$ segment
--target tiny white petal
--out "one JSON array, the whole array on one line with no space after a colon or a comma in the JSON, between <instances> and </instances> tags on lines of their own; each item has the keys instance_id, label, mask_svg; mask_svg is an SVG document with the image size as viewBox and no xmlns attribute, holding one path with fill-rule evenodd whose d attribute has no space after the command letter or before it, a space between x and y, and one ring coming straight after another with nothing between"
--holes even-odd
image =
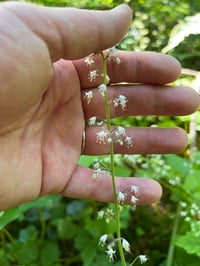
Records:
<instances>
[{"instance_id":1,"label":"tiny white petal","mask_svg":"<svg viewBox=\"0 0 200 266\"><path fill-rule=\"evenodd\" d=\"M98 212L97 215L97 219L102 219L104 216L105 212L102 210Z\"/></svg>"},{"instance_id":2,"label":"tiny white petal","mask_svg":"<svg viewBox=\"0 0 200 266\"><path fill-rule=\"evenodd\" d=\"M124 193L123 192L119 192L118 195L118 199L119 203L123 203L125 201L126 197Z\"/></svg>"},{"instance_id":3,"label":"tiny white petal","mask_svg":"<svg viewBox=\"0 0 200 266\"><path fill-rule=\"evenodd\" d=\"M106 83L107 85L110 81L110 78L107 74L106 76Z\"/></svg>"},{"instance_id":4,"label":"tiny white petal","mask_svg":"<svg viewBox=\"0 0 200 266\"><path fill-rule=\"evenodd\" d=\"M96 119L96 116L92 116L94 117L89 118L88 123L89 126L91 126L95 125L97 117Z\"/></svg>"},{"instance_id":5,"label":"tiny white petal","mask_svg":"<svg viewBox=\"0 0 200 266\"><path fill-rule=\"evenodd\" d=\"M121 63L121 59L118 57L116 57L115 60L117 64L120 64Z\"/></svg>"},{"instance_id":6,"label":"tiny white petal","mask_svg":"<svg viewBox=\"0 0 200 266\"><path fill-rule=\"evenodd\" d=\"M132 195L131 198L131 203L136 204L136 203L138 200L138 198Z\"/></svg>"},{"instance_id":7,"label":"tiny white petal","mask_svg":"<svg viewBox=\"0 0 200 266\"><path fill-rule=\"evenodd\" d=\"M132 147L133 145L133 138L129 136L126 136L125 139L126 144L128 148Z\"/></svg>"},{"instance_id":8,"label":"tiny white petal","mask_svg":"<svg viewBox=\"0 0 200 266\"><path fill-rule=\"evenodd\" d=\"M117 129L120 136L121 134L122 136L126 135L125 128L124 128L120 126L119 125Z\"/></svg>"},{"instance_id":9,"label":"tiny white petal","mask_svg":"<svg viewBox=\"0 0 200 266\"><path fill-rule=\"evenodd\" d=\"M112 143L112 138L110 136L107 140L108 143Z\"/></svg>"},{"instance_id":10,"label":"tiny white petal","mask_svg":"<svg viewBox=\"0 0 200 266\"><path fill-rule=\"evenodd\" d=\"M113 262L114 260L114 256L116 252L116 251L111 248L110 248L106 251L109 261Z\"/></svg>"},{"instance_id":11,"label":"tiny white petal","mask_svg":"<svg viewBox=\"0 0 200 266\"><path fill-rule=\"evenodd\" d=\"M88 103L88 105L91 101L93 97L93 92L92 91L88 91L84 93L84 98L86 98Z\"/></svg>"},{"instance_id":12,"label":"tiny white petal","mask_svg":"<svg viewBox=\"0 0 200 266\"><path fill-rule=\"evenodd\" d=\"M99 92L104 98L107 88L108 87L104 84L102 84L98 86Z\"/></svg>"},{"instance_id":13,"label":"tiny white petal","mask_svg":"<svg viewBox=\"0 0 200 266\"><path fill-rule=\"evenodd\" d=\"M134 194L138 194L139 190L138 186L136 186L132 185L131 188L131 192L136 193Z\"/></svg>"},{"instance_id":14,"label":"tiny white petal","mask_svg":"<svg viewBox=\"0 0 200 266\"><path fill-rule=\"evenodd\" d=\"M101 236L99 241L99 245L102 246L104 246L108 237L108 236L109 235L105 234Z\"/></svg>"},{"instance_id":15,"label":"tiny white petal","mask_svg":"<svg viewBox=\"0 0 200 266\"><path fill-rule=\"evenodd\" d=\"M96 169L100 168L100 163L98 162L94 162L93 164L93 168Z\"/></svg>"},{"instance_id":16,"label":"tiny white petal","mask_svg":"<svg viewBox=\"0 0 200 266\"><path fill-rule=\"evenodd\" d=\"M102 174L102 170L100 169L95 169L93 172L92 177L95 179L101 175Z\"/></svg>"},{"instance_id":17,"label":"tiny white petal","mask_svg":"<svg viewBox=\"0 0 200 266\"><path fill-rule=\"evenodd\" d=\"M96 133L97 137L97 141L99 144L104 143L105 145L105 141L106 141L108 136L108 132L104 130L101 131Z\"/></svg>"},{"instance_id":18,"label":"tiny white petal","mask_svg":"<svg viewBox=\"0 0 200 266\"><path fill-rule=\"evenodd\" d=\"M84 61L88 66L92 66L90 65L94 64L94 61L92 56L88 56Z\"/></svg>"},{"instance_id":19,"label":"tiny white petal","mask_svg":"<svg viewBox=\"0 0 200 266\"><path fill-rule=\"evenodd\" d=\"M124 249L126 252L130 252L130 245L128 241L123 238L122 241L122 245Z\"/></svg>"},{"instance_id":20,"label":"tiny white petal","mask_svg":"<svg viewBox=\"0 0 200 266\"><path fill-rule=\"evenodd\" d=\"M141 264L145 263L148 259L147 259L146 255L139 255L139 259Z\"/></svg>"},{"instance_id":21,"label":"tiny white petal","mask_svg":"<svg viewBox=\"0 0 200 266\"><path fill-rule=\"evenodd\" d=\"M95 80L98 76L97 70L92 70L94 71L90 71L88 77L88 78L90 81L91 82Z\"/></svg>"}]
</instances>

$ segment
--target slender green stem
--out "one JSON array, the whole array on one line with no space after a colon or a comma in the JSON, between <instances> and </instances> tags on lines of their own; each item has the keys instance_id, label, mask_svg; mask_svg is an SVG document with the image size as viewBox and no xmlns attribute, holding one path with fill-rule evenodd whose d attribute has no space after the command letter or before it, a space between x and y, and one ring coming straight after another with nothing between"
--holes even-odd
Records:
<instances>
[{"instance_id":1,"label":"slender green stem","mask_svg":"<svg viewBox=\"0 0 200 266\"><path fill-rule=\"evenodd\" d=\"M14 240L12 236L6 228L3 228L1 229L2 231L5 235L10 241L11 242L15 241Z\"/></svg>"},{"instance_id":2,"label":"slender green stem","mask_svg":"<svg viewBox=\"0 0 200 266\"><path fill-rule=\"evenodd\" d=\"M118 196L115 179L115 175L114 156L114 145L112 140L109 145L110 151L111 174L112 179L112 183L114 198L115 213L116 225L116 229L118 248L121 260L122 266L126 266L126 263L121 239L120 218L118 202ZM111 137L111 129L112 131L111 125L111 121L110 110L109 99L107 91L105 93L106 119L107 123L107 128L110 136L108 137ZM103 81L106 86L107 83L107 74L106 59L103 53L100 55L102 56L103 66Z\"/></svg>"},{"instance_id":3,"label":"slender green stem","mask_svg":"<svg viewBox=\"0 0 200 266\"><path fill-rule=\"evenodd\" d=\"M137 256L129 266L130 266L134 265L136 261L137 261L139 257Z\"/></svg>"},{"instance_id":4,"label":"slender green stem","mask_svg":"<svg viewBox=\"0 0 200 266\"><path fill-rule=\"evenodd\" d=\"M168 251L167 257L166 266L171 266L173 265L173 261L175 248L175 239L177 235L179 227L180 221L180 217L181 205L179 204L177 209L174 225L171 237L169 246Z\"/></svg>"}]
</instances>

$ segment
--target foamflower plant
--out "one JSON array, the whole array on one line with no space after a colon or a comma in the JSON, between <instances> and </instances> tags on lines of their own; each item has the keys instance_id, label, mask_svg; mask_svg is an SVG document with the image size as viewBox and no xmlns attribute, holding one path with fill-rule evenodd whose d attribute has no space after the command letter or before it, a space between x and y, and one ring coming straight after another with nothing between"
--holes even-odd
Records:
<instances>
[{"instance_id":1,"label":"foamflower plant","mask_svg":"<svg viewBox=\"0 0 200 266\"><path fill-rule=\"evenodd\" d=\"M107 173L111 176L114 199L114 211L110 210L103 211L103 210L98 213L98 219L102 219L105 218L107 223L111 219L115 219L116 223L116 238L103 234L99 239L99 246L106 246L105 252L110 262L114 262L117 255L117 247L119 253L122 266L126 266L125 253L131 253L131 248L129 242L121 236L120 221L120 207L125 203L127 199L130 199L131 204L135 206L138 199L137 196L139 192L138 187L133 186L124 191L118 191L116 186L115 177L114 147L114 145L126 146L128 148L132 147L134 143L132 137L127 135L125 128L120 126L113 126L111 122L111 108L121 108L122 110L126 110L128 101L127 97L121 94L115 97L113 100L109 99L108 86L110 79L107 73L107 61L112 60L117 64L121 64L121 59L116 56L116 50L114 46L107 52L102 52L88 56L85 60L85 62L90 69L88 76L89 82L94 82L97 78L101 78L102 82L98 87L98 93L104 99L106 117L105 120L99 121L98 119L98 125L101 125L100 129L96 134L96 142L100 144L104 144L109 146L109 158L111 169L107 169L99 162L95 162L93 165L93 178L101 178L101 175ZM93 91L89 90L84 93L84 98L89 105L93 99ZM102 69L95 69L95 57L100 57L102 61ZM147 259L145 255L137 256L130 265L133 265L138 258L142 265ZM97 118L93 116L88 121L88 126L95 126L97 122Z\"/></svg>"}]
</instances>

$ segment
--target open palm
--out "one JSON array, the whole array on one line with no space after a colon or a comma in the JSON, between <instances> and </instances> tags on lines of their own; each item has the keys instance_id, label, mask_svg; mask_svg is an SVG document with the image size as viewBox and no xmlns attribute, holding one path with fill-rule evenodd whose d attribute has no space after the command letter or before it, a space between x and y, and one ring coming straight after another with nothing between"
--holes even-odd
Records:
<instances>
[{"instance_id":1,"label":"open palm","mask_svg":"<svg viewBox=\"0 0 200 266\"><path fill-rule=\"evenodd\" d=\"M84 11L72 9L52 9L25 4L12 3L1 3L0 10L0 15L2 19L0 26L0 54L1 58L0 69L0 208L4 209L36 198L41 195L49 193L61 193L69 197L88 198L106 201L112 200L112 192L110 179L106 175L97 180L93 180L91 170L77 165L81 152L82 136L85 126L85 120L94 115L103 118L104 110L99 98L96 87L101 83L100 79L91 84L87 77L89 69L81 58L93 52L108 48L118 42L126 32L131 19L130 10L125 6L107 12L93 11ZM108 66L108 71L112 81L109 90L111 98L118 94L124 94L129 98L126 112L112 110L112 116L157 114L166 115L186 114L192 112L197 108L199 101L196 94L188 88L172 87L162 85L174 80L180 72L180 65L170 57L152 53L130 53L122 52L118 53L123 63L119 66L114 66L111 61ZM185 133L180 129L136 129L127 129L134 138L134 147L130 150L116 146L116 153L150 153L177 152L184 148L186 141ZM129 184L136 184L141 188L140 203L151 202L159 197L161 192L159 185L151 180L130 178L125 180L119 178L117 183L120 188L125 187ZM95 138L98 127L86 128L86 139L85 154L103 154L108 152L106 145L97 144ZM84 89L93 89L95 97L93 102L89 104L84 100L83 93ZM112 86L113 83L125 82L139 82L144 85L124 85ZM173 134L173 139L169 140Z\"/></svg>"}]
</instances>

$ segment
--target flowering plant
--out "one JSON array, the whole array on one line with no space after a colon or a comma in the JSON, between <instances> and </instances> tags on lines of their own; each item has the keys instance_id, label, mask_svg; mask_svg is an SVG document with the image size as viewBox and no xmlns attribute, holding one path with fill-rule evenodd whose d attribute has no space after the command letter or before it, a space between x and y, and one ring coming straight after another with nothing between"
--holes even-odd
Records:
<instances>
[{"instance_id":1,"label":"flowering plant","mask_svg":"<svg viewBox=\"0 0 200 266\"><path fill-rule=\"evenodd\" d=\"M107 169L99 162L95 162L93 165L94 170L93 174L93 178L101 178L101 174L110 173L112 180L112 185L114 197L114 212L110 211L100 211L98 217L99 218L105 218L108 222L111 217L115 219L116 223L116 237L111 237L104 233L100 238L99 243L102 246L107 246L106 254L107 254L109 261L113 262L115 260L116 252L116 244L117 244L122 266L126 266L125 252L131 253L131 250L129 242L121 236L120 221L120 208L129 198L131 203L135 206L138 199L139 190L137 186L132 186L124 191L118 191L116 186L115 177L114 149L115 145L125 146L129 148L133 146L133 138L126 133L126 128L119 126L113 126L111 119L111 108L121 108L122 110L126 110L128 100L126 96L120 94L112 100L109 98L109 85L110 79L107 73L107 61L113 61L117 64L121 64L121 59L116 54L116 50L113 46L109 51L91 55L86 58L85 62L90 69L88 76L88 79L92 82L101 77L102 82L98 87L98 92L104 100L105 108L105 121L93 116L89 118L88 125L91 126L100 125L101 129L96 134L96 142L100 144L104 144L109 146L109 152L111 169ZM85 91L84 98L89 105L93 98L93 90ZM95 58L100 57L102 61L102 70L95 69ZM141 255L136 257L130 265L133 265L138 258L143 265L147 259L145 255Z\"/></svg>"}]
</instances>

